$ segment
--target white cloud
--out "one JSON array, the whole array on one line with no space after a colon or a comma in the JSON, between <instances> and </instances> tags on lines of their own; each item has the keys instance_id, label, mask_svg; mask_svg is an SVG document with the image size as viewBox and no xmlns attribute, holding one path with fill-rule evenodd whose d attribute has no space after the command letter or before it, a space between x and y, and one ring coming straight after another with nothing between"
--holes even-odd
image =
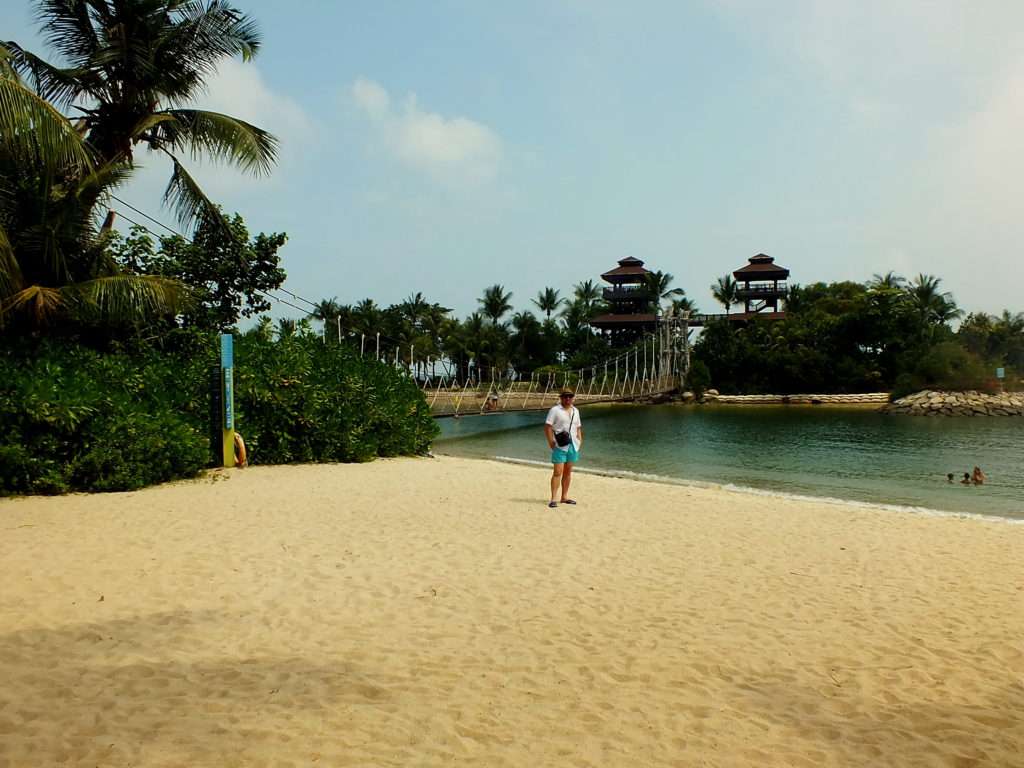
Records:
<instances>
[{"instance_id":1,"label":"white cloud","mask_svg":"<svg viewBox=\"0 0 1024 768\"><path fill-rule=\"evenodd\" d=\"M373 118L380 119L387 117L390 107L390 97L386 90L375 82L360 78L355 81L352 86L352 95L357 105Z\"/></svg>"},{"instance_id":2,"label":"white cloud","mask_svg":"<svg viewBox=\"0 0 1024 768\"><path fill-rule=\"evenodd\" d=\"M389 148L403 163L449 180L479 182L492 178L497 172L503 152L502 142L496 133L483 124L465 117L449 117L421 109L414 94L409 94L399 107L394 106L388 92L376 82L361 78L352 83L351 95L354 102L376 125Z\"/></svg>"},{"instance_id":3,"label":"white cloud","mask_svg":"<svg viewBox=\"0 0 1024 768\"><path fill-rule=\"evenodd\" d=\"M818 85L820 97L846 104L849 121L869 129L859 136L874 138L882 149L891 137L899 138L902 152L887 157L896 168L878 167L877 216L865 219L860 228L869 241L890 246L866 257L868 270L939 274L968 310L1021 305L1012 282L1000 278L1017 273L1020 236L1019 180L1024 174L1024 147L1019 137L1024 111L1024 4L1017 0L989 0L983 3L936 2L932 0L798 0L780 5L770 0L708 0L749 42L790 65L790 71Z\"/></svg>"}]
</instances>

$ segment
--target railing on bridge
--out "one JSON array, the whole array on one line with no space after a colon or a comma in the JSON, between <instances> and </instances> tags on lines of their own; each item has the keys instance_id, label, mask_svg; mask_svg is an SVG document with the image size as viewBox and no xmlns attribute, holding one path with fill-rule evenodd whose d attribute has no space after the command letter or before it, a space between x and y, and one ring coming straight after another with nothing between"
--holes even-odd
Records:
<instances>
[{"instance_id":1,"label":"railing on bridge","mask_svg":"<svg viewBox=\"0 0 1024 768\"><path fill-rule=\"evenodd\" d=\"M658 332L646 336L632 349L598 365L567 372L535 374L519 379L499 375L489 380L476 379L471 375L461 382L448 375L426 377L420 384L434 416L482 415L512 411L546 410L558 402L558 393L565 386L571 387L576 394L575 403L580 406L602 402L623 402L645 398L675 390L679 387L688 367L689 353L686 322L687 317L664 318Z\"/></svg>"}]
</instances>

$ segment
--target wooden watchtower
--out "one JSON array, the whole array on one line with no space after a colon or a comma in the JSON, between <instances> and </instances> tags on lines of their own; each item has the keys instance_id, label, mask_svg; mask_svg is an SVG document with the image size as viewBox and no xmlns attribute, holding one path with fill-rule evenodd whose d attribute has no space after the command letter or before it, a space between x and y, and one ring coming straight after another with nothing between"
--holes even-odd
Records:
<instances>
[{"instance_id":1,"label":"wooden watchtower","mask_svg":"<svg viewBox=\"0 0 1024 768\"><path fill-rule=\"evenodd\" d=\"M775 316L780 315L784 310L783 302L788 294L788 287L786 281L790 273L789 269L775 264L773 257L760 253L748 259L749 263L733 272L733 276L739 284L737 288L737 297L745 303L745 315L756 315L761 312Z\"/></svg>"},{"instance_id":2,"label":"wooden watchtower","mask_svg":"<svg viewBox=\"0 0 1024 768\"><path fill-rule=\"evenodd\" d=\"M602 274L601 278L611 286L603 289L603 297L610 311L590 319L591 326L610 336L613 344L617 346L630 343L646 332L654 331L658 326L657 315L651 310L656 298L652 297L646 283L646 275L651 272L644 267L644 262L630 256L618 261L617 267Z\"/></svg>"}]
</instances>

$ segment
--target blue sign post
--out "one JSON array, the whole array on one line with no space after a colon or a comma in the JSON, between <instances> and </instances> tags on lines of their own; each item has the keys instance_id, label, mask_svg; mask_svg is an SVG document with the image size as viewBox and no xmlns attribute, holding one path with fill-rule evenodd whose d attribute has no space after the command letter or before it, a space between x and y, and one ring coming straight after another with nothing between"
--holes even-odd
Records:
<instances>
[{"instance_id":1,"label":"blue sign post","mask_svg":"<svg viewBox=\"0 0 1024 768\"><path fill-rule=\"evenodd\" d=\"M223 412L222 435L222 451L223 467L235 467L234 436L233 365L233 336L229 334L221 334L221 372Z\"/></svg>"}]
</instances>

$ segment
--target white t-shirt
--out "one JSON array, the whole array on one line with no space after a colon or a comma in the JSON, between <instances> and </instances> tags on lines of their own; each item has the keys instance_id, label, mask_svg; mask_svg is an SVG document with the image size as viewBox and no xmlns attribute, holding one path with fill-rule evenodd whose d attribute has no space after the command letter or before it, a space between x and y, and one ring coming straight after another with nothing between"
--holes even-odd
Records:
<instances>
[{"instance_id":1,"label":"white t-shirt","mask_svg":"<svg viewBox=\"0 0 1024 768\"><path fill-rule=\"evenodd\" d=\"M578 450L580 443L580 436L581 419L579 410L574 406L569 409L564 408L559 404L552 407L549 411L545 420L545 425L550 425L555 433L568 431L572 422L571 437L573 446Z\"/></svg>"}]
</instances>

